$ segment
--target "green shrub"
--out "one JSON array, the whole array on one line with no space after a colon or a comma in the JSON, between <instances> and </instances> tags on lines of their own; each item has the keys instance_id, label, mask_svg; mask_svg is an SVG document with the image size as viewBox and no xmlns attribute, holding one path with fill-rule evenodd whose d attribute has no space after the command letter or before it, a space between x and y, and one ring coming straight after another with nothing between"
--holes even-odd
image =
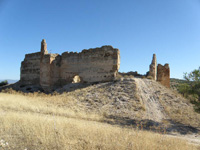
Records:
<instances>
[{"instance_id":1,"label":"green shrub","mask_svg":"<svg viewBox=\"0 0 200 150\"><path fill-rule=\"evenodd\" d=\"M179 84L178 87L178 91L185 97L187 97L188 96L190 92L189 93L190 89L190 88L189 84L185 83L181 83L183 84Z\"/></svg>"},{"instance_id":2,"label":"green shrub","mask_svg":"<svg viewBox=\"0 0 200 150\"><path fill-rule=\"evenodd\" d=\"M1 82L0 81L0 86L3 86L8 84L8 81L6 80Z\"/></svg>"},{"instance_id":3,"label":"green shrub","mask_svg":"<svg viewBox=\"0 0 200 150\"><path fill-rule=\"evenodd\" d=\"M187 98L194 104L195 104L195 111L196 109L199 113L200 111L200 67L197 69L196 69L189 73L184 73L184 78L188 83L179 84L178 89L178 90L183 96Z\"/></svg>"}]
</instances>

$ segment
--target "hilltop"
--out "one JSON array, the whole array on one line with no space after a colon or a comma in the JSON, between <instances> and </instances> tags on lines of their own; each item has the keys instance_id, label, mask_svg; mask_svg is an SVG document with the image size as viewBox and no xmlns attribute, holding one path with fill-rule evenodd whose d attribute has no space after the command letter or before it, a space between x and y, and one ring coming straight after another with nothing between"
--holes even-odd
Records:
<instances>
[{"instance_id":1,"label":"hilltop","mask_svg":"<svg viewBox=\"0 0 200 150\"><path fill-rule=\"evenodd\" d=\"M179 123L193 127L200 127L200 114L196 113L193 109L193 105L186 99L177 93L163 86L157 82L153 80L139 78L135 78L123 78L118 81L112 82L101 83L87 86L86 87L78 88L76 86L68 85L56 91L61 93L65 91L71 91L63 94L62 95L73 97L73 105L80 109L85 111L85 112L102 114L108 118L113 118L119 121L120 118L122 122L125 120L130 121L146 121L155 122L152 124L161 124L166 121L170 122Z\"/></svg>"},{"instance_id":2,"label":"hilltop","mask_svg":"<svg viewBox=\"0 0 200 150\"><path fill-rule=\"evenodd\" d=\"M191 143L200 144L200 138L199 134L200 126L200 114L195 112L191 103L176 92L167 88L153 80L142 78L124 77L120 79L110 82L94 84L83 84L79 83L69 84L57 90L53 94L47 95L42 93L22 94L23 95L22 99L29 99L24 102L24 100L17 99L17 105L15 98L8 102L4 101L5 105L2 103L0 106L0 110L4 112L16 112L20 114L23 113L31 113L31 115L46 115L50 117L54 116L55 118L59 117L80 119L93 121L108 124L119 127L131 129L140 129L172 135L176 135L177 137L189 140ZM5 90L13 94L13 90ZM14 95L22 95L19 93L14 93Z\"/></svg>"}]
</instances>

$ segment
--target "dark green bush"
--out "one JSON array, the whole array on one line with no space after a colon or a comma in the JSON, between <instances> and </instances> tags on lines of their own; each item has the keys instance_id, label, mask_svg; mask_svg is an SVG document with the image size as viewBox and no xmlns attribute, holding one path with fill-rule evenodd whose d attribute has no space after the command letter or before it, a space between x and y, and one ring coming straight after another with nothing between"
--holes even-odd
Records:
<instances>
[{"instance_id":1,"label":"dark green bush","mask_svg":"<svg viewBox=\"0 0 200 150\"><path fill-rule=\"evenodd\" d=\"M8 84L8 81L6 80L1 82L0 81L0 86L3 86Z\"/></svg>"},{"instance_id":2,"label":"dark green bush","mask_svg":"<svg viewBox=\"0 0 200 150\"><path fill-rule=\"evenodd\" d=\"M195 103L195 111L196 109L199 113L200 111L200 67L197 69L196 69L189 73L184 73L184 79L189 82L183 84L179 84L178 89L179 92L185 97L189 99L190 99L190 100L194 105Z\"/></svg>"}]
</instances>

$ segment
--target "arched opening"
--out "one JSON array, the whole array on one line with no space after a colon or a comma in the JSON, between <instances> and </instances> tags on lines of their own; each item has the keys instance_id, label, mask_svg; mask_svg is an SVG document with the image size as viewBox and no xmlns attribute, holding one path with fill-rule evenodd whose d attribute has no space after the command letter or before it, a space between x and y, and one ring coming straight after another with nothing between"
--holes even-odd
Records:
<instances>
[{"instance_id":1,"label":"arched opening","mask_svg":"<svg viewBox=\"0 0 200 150\"><path fill-rule=\"evenodd\" d=\"M72 83L80 83L81 81L81 80L80 76L76 75L76 77L75 75L72 81Z\"/></svg>"}]
</instances>

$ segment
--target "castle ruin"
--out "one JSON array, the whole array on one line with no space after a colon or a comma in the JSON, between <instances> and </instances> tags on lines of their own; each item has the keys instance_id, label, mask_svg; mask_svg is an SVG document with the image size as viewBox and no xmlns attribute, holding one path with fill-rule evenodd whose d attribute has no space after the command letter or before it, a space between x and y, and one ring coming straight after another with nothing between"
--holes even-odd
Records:
<instances>
[{"instance_id":1,"label":"castle ruin","mask_svg":"<svg viewBox=\"0 0 200 150\"><path fill-rule=\"evenodd\" d=\"M157 61L156 56L154 53L153 56L152 63L150 64L148 76L152 77L152 79L157 81L159 82L166 87L170 88L170 71L169 64L166 64L163 66L160 64L157 65Z\"/></svg>"},{"instance_id":2,"label":"castle ruin","mask_svg":"<svg viewBox=\"0 0 200 150\"><path fill-rule=\"evenodd\" d=\"M48 91L54 87L59 87L64 85L68 83L73 83L79 82L84 83L99 82L103 82L110 81L114 80L118 72L120 65L120 50L116 49L111 46L102 46L101 48L97 48L85 50L83 50L79 53L75 52L65 52L60 55L58 54L52 54L48 53L46 41L43 39L41 43L41 51L36 53L26 54L23 62L22 60L21 66L20 83L27 85L39 85L46 91Z\"/></svg>"},{"instance_id":3,"label":"castle ruin","mask_svg":"<svg viewBox=\"0 0 200 150\"><path fill-rule=\"evenodd\" d=\"M80 53L74 52L65 52L60 55L58 54L54 54L48 53L46 41L43 39L41 43L41 51L36 53L26 54L24 59L21 64L20 83L24 85L37 85L41 87L44 91L51 92L52 90L67 84L70 83L94 83L112 81L116 78L120 65L120 51L112 46L102 46L101 48L97 48L85 50L84 48ZM159 82L166 87L170 87L170 69L168 63L163 66L157 63L156 55L154 53L149 69L147 76L149 76L154 80ZM129 72L135 76L139 75L136 72Z\"/></svg>"}]
</instances>

